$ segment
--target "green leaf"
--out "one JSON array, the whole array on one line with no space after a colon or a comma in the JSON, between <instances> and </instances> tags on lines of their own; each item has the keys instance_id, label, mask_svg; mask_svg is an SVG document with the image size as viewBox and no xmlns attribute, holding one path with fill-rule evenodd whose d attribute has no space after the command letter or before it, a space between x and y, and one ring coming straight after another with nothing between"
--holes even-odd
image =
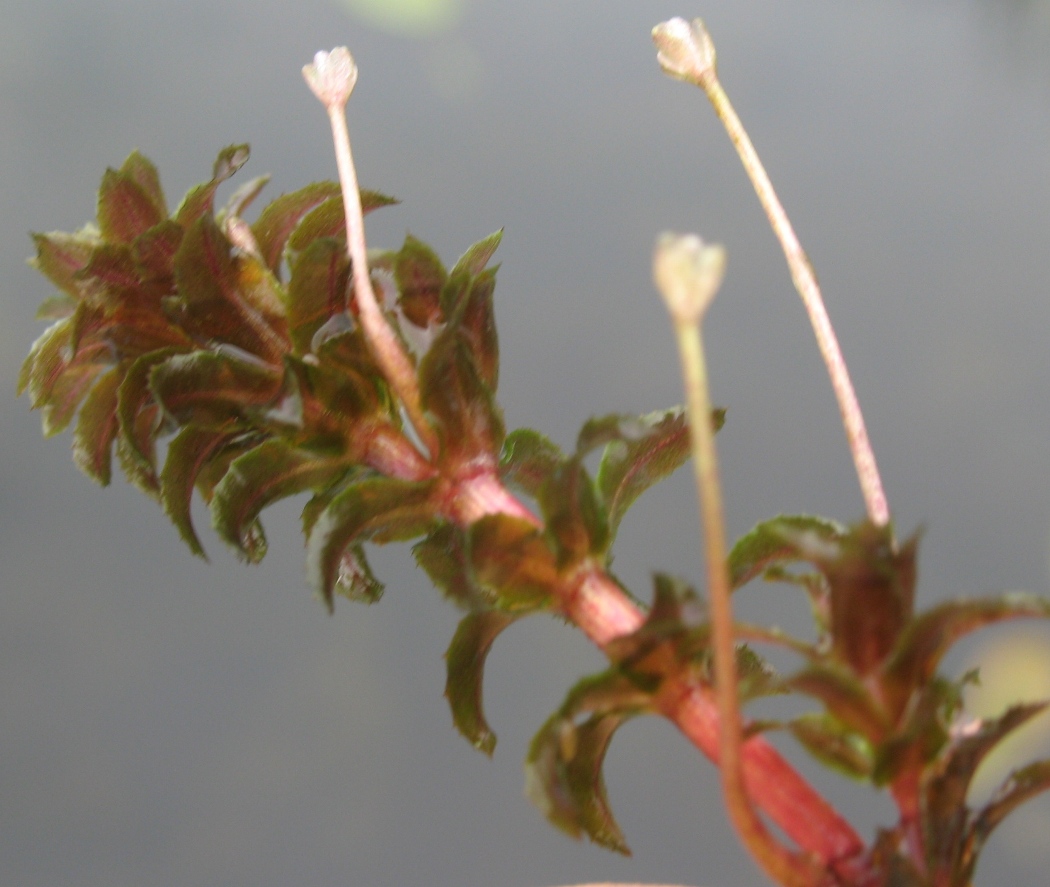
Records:
<instances>
[{"instance_id":1,"label":"green leaf","mask_svg":"<svg viewBox=\"0 0 1050 887\"><path fill-rule=\"evenodd\" d=\"M128 172L110 169L104 173L98 194L97 215L99 227L103 238L108 241L120 244L130 244L141 234L161 222L167 214L163 206L158 207L152 195L136 181L135 177Z\"/></svg>"},{"instance_id":2,"label":"green leaf","mask_svg":"<svg viewBox=\"0 0 1050 887\"><path fill-rule=\"evenodd\" d=\"M96 381L81 407L73 440L73 461L84 473L102 486L106 486L110 483L113 442L118 430L118 423L116 415L118 389L121 382L121 375L114 367L102 374Z\"/></svg>"},{"instance_id":3,"label":"green leaf","mask_svg":"<svg viewBox=\"0 0 1050 887\"><path fill-rule=\"evenodd\" d=\"M30 260L30 264L47 277L52 283L69 296L80 300L84 283L78 274L87 264L94 249L102 242L99 232L95 228L87 227L74 234L60 232L36 233L31 235L37 251L36 257Z\"/></svg>"},{"instance_id":4,"label":"green leaf","mask_svg":"<svg viewBox=\"0 0 1050 887\"><path fill-rule=\"evenodd\" d=\"M455 727L476 749L491 757L498 740L486 720L483 709L483 675L486 658L496 637L506 628L524 615L490 610L467 615L459 624L446 654L447 675L445 694L449 702Z\"/></svg>"},{"instance_id":5,"label":"green leaf","mask_svg":"<svg viewBox=\"0 0 1050 887\"><path fill-rule=\"evenodd\" d=\"M1043 760L1028 765L1013 772L994 794L990 802L979 811L968 834L965 872L970 874L984 845L991 834L1005 818L1022 804L1050 788L1050 760Z\"/></svg>"},{"instance_id":6,"label":"green leaf","mask_svg":"<svg viewBox=\"0 0 1050 887\"><path fill-rule=\"evenodd\" d=\"M465 532L460 528L450 523L444 523L436 528L422 540L413 546L412 553L417 563L427 574L433 584L449 599L461 607L473 610L485 608L486 595L478 586L472 570Z\"/></svg>"},{"instance_id":7,"label":"green leaf","mask_svg":"<svg viewBox=\"0 0 1050 887\"><path fill-rule=\"evenodd\" d=\"M562 706L544 725L533 739L526 761L526 794L552 824L576 838L584 834L601 846L629 856L629 851L609 806L602 770L609 743L617 728L632 717L651 710L652 699L621 674L611 671L582 681L571 691Z\"/></svg>"},{"instance_id":8,"label":"green leaf","mask_svg":"<svg viewBox=\"0 0 1050 887\"><path fill-rule=\"evenodd\" d=\"M676 409L652 413L639 417L612 415L588 421L580 432L576 451L582 455L599 446L605 446L595 482L609 514L610 534L614 536L624 515L636 499L649 488L670 475L690 457L690 432L684 410ZM724 420L724 410L712 417L717 431Z\"/></svg>"},{"instance_id":9,"label":"green leaf","mask_svg":"<svg viewBox=\"0 0 1050 887\"><path fill-rule=\"evenodd\" d=\"M185 308L181 323L188 332L205 341L212 340L228 343L250 353L277 360L288 350L282 333L284 324L283 310L274 280L258 261L251 257L236 252L211 215L201 217L188 228L176 254L174 267L176 284Z\"/></svg>"},{"instance_id":10,"label":"green leaf","mask_svg":"<svg viewBox=\"0 0 1050 887\"><path fill-rule=\"evenodd\" d=\"M161 502L165 511L176 527L182 539L194 554L206 559L206 555L192 524L191 507L193 490L199 475L208 461L235 438L235 434L229 427L222 429L204 429L196 427L188 427L179 432L171 441L160 478L161 488Z\"/></svg>"},{"instance_id":11,"label":"green leaf","mask_svg":"<svg viewBox=\"0 0 1050 887\"><path fill-rule=\"evenodd\" d=\"M174 279L175 258L186 230L174 220L166 219L160 223L141 234L132 244L132 253L146 280L162 281L166 283Z\"/></svg>"},{"instance_id":12,"label":"green leaf","mask_svg":"<svg viewBox=\"0 0 1050 887\"><path fill-rule=\"evenodd\" d=\"M406 318L417 327L426 328L443 320L440 303L440 293L447 279L447 273L438 256L431 248L411 235L407 235L403 245L394 258L394 277L399 295L398 302Z\"/></svg>"},{"instance_id":13,"label":"green leaf","mask_svg":"<svg viewBox=\"0 0 1050 887\"><path fill-rule=\"evenodd\" d=\"M131 152L122 165L120 172L135 182L151 201L160 218L165 218L168 214L167 204L161 185L159 174L154 164L137 150Z\"/></svg>"},{"instance_id":14,"label":"green leaf","mask_svg":"<svg viewBox=\"0 0 1050 887\"><path fill-rule=\"evenodd\" d=\"M496 269L490 269L477 275L472 281L461 309L453 320L468 345L482 380L491 391L495 392L498 386L499 360L498 339L493 304Z\"/></svg>"},{"instance_id":15,"label":"green leaf","mask_svg":"<svg viewBox=\"0 0 1050 887\"><path fill-rule=\"evenodd\" d=\"M543 486L566 458L558 446L536 430L524 428L513 431L505 439L500 460L500 476L506 484L516 487L532 497L537 498Z\"/></svg>"},{"instance_id":16,"label":"green leaf","mask_svg":"<svg viewBox=\"0 0 1050 887\"><path fill-rule=\"evenodd\" d=\"M914 688L927 682L934 673L942 658L956 641L976 630L995 623L1020 618L1050 618L1050 601L1031 594L1015 592L994 598L948 601L934 607L913 619L904 631L883 671L882 684L897 708L901 708Z\"/></svg>"},{"instance_id":17,"label":"green leaf","mask_svg":"<svg viewBox=\"0 0 1050 887\"><path fill-rule=\"evenodd\" d=\"M954 738L947 750L924 780L924 829L927 840L927 858L933 866L958 859L965 841L970 812L966 805L966 799L974 774L987 755L1004 738L1047 708L1048 702L1014 705L998 718L982 721Z\"/></svg>"},{"instance_id":18,"label":"green leaf","mask_svg":"<svg viewBox=\"0 0 1050 887\"><path fill-rule=\"evenodd\" d=\"M309 490L323 488L345 469L346 465L338 460L319 458L297 449L280 439L271 439L240 456L232 463L214 490L211 502L212 521L218 535L248 561L254 563L260 561L266 553L266 538L257 518L264 508L277 500Z\"/></svg>"},{"instance_id":19,"label":"green leaf","mask_svg":"<svg viewBox=\"0 0 1050 887\"><path fill-rule=\"evenodd\" d=\"M203 216L212 216L214 209L214 196L219 186L237 172L248 160L250 151L248 144L226 146L219 154L213 167L213 176L211 180L196 186L188 192L175 213L175 220L186 229Z\"/></svg>"},{"instance_id":20,"label":"green leaf","mask_svg":"<svg viewBox=\"0 0 1050 887\"><path fill-rule=\"evenodd\" d=\"M345 251L346 245L346 235L345 216L341 194L337 193L320 203L304 216L287 241L287 249L293 254L306 248L316 239L325 238L333 238L340 241ZM380 207L398 204L397 199L367 189L360 192L362 212L365 215Z\"/></svg>"},{"instance_id":21,"label":"green leaf","mask_svg":"<svg viewBox=\"0 0 1050 887\"><path fill-rule=\"evenodd\" d=\"M828 663L814 663L784 681L784 687L819 699L825 706L830 714L847 729L855 731L875 746L888 736L893 726L864 683L842 665Z\"/></svg>"},{"instance_id":22,"label":"green leaf","mask_svg":"<svg viewBox=\"0 0 1050 887\"><path fill-rule=\"evenodd\" d=\"M371 540L380 544L392 541L403 541L426 533L434 522L436 509L431 500L434 490L433 482L412 482L380 477L375 477L352 484L335 496L313 524L307 544L307 567L309 579L331 611L335 591L343 593L348 586L348 576L343 556L347 548Z\"/></svg>"},{"instance_id":23,"label":"green leaf","mask_svg":"<svg viewBox=\"0 0 1050 887\"><path fill-rule=\"evenodd\" d=\"M140 286L139 270L134 259L131 247L125 244L102 243L94 249L86 265L77 275L82 279L102 283L111 288L126 290L135 290ZM106 291L94 287L96 298L106 301Z\"/></svg>"},{"instance_id":24,"label":"green leaf","mask_svg":"<svg viewBox=\"0 0 1050 887\"><path fill-rule=\"evenodd\" d=\"M325 201L336 198L340 193L339 183L332 181L323 181L308 185L292 193L281 195L266 206L252 226L252 230L266 264L275 275L279 273L284 250L289 237L306 214Z\"/></svg>"},{"instance_id":25,"label":"green leaf","mask_svg":"<svg viewBox=\"0 0 1050 887\"><path fill-rule=\"evenodd\" d=\"M147 489L154 489L156 482L155 440L161 428L160 413L149 384L153 368L180 352L176 349L162 349L144 355L133 362L125 373L118 391L117 414L121 434L126 448L124 466L125 472L133 482L145 481Z\"/></svg>"},{"instance_id":26,"label":"green leaf","mask_svg":"<svg viewBox=\"0 0 1050 887\"><path fill-rule=\"evenodd\" d=\"M453 269L452 274L463 272L471 276L479 275L483 271L502 240L503 229L501 228L469 247L457 261Z\"/></svg>"},{"instance_id":27,"label":"green leaf","mask_svg":"<svg viewBox=\"0 0 1050 887\"><path fill-rule=\"evenodd\" d=\"M189 354L177 354L150 370L150 384L159 404L180 424L191 424L203 428L226 428L231 421L244 419L253 408L257 409L273 402L281 391L282 376L265 364L229 354L199 351Z\"/></svg>"},{"instance_id":28,"label":"green leaf","mask_svg":"<svg viewBox=\"0 0 1050 887\"><path fill-rule=\"evenodd\" d=\"M545 517L547 534L557 552L559 569L593 555L603 559L611 541L608 518L595 486L578 457L562 463L541 489L538 501Z\"/></svg>"},{"instance_id":29,"label":"green leaf","mask_svg":"<svg viewBox=\"0 0 1050 887\"><path fill-rule=\"evenodd\" d=\"M444 456L454 464L462 464L482 456L493 456L500 451L505 433L502 415L491 390L482 379L468 347L455 328L446 328L433 343L421 362L419 372L423 407L434 419L441 442Z\"/></svg>"},{"instance_id":30,"label":"green leaf","mask_svg":"<svg viewBox=\"0 0 1050 887\"><path fill-rule=\"evenodd\" d=\"M812 756L827 767L851 778L865 781L871 778L873 767L872 747L862 735L844 726L840 720L826 714L807 714L794 719L786 727Z\"/></svg>"},{"instance_id":31,"label":"green leaf","mask_svg":"<svg viewBox=\"0 0 1050 887\"><path fill-rule=\"evenodd\" d=\"M344 246L335 240L326 238L314 241L293 260L288 289L288 321L294 354L299 356L312 352L314 335L330 318L339 315L349 324L346 314L346 298L350 277L351 265Z\"/></svg>"},{"instance_id":32,"label":"green leaf","mask_svg":"<svg viewBox=\"0 0 1050 887\"><path fill-rule=\"evenodd\" d=\"M485 589L491 605L505 611L532 611L547 606L560 579L554 556L543 536L542 532L526 520L501 514L485 516L472 524L468 531L468 545L473 573L479 586Z\"/></svg>"},{"instance_id":33,"label":"green leaf","mask_svg":"<svg viewBox=\"0 0 1050 887\"><path fill-rule=\"evenodd\" d=\"M271 177L268 173L254 178L239 186L229 198L222 210L217 217L221 219L227 219L233 217L241 217L246 209L250 206L269 182Z\"/></svg>"},{"instance_id":34,"label":"green leaf","mask_svg":"<svg viewBox=\"0 0 1050 887\"><path fill-rule=\"evenodd\" d=\"M824 518L808 515L782 515L758 524L736 542L728 556L728 563L732 587L736 589L746 584L772 566L795 562L803 558L796 542L810 535L819 542L834 543L848 532L844 526Z\"/></svg>"}]
</instances>

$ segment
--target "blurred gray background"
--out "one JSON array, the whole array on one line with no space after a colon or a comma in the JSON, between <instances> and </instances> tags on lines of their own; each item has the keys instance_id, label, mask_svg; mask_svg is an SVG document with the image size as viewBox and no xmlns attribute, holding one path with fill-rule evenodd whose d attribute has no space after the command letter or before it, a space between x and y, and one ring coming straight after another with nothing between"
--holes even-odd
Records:
<instances>
[{"instance_id":1,"label":"blurred gray background","mask_svg":"<svg viewBox=\"0 0 1050 887\"><path fill-rule=\"evenodd\" d=\"M349 112L361 182L404 200L370 219L371 244L394 247L411 230L452 261L471 242L505 225L497 301L503 355L502 398L510 428L530 424L567 446L589 414L659 409L681 400L669 323L648 279L652 242L661 229L694 230L729 247L729 276L707 324L716 400L731 409L720 443L731 535L774 513L812 511L851 521L863 512L832 396L781 256L728 142L700 93L659 73L648 31L670 15L705 16L718 46L722 77L816 266L857 385L899 528L924 527L921 599L1050 585L1050 12L1039 2L683 0L472 0L402 3L385 0L0 0L0 381L0 722L0 883L12 885L271 887L523 887L616 879L739 887L762 881L723 821L715 772L665 723L631 723L612 745L608 790L636 856L624 860L553 831L522 797L521 761L530 737L577 677L601 667L601 657L562 624L540 618L516 627L494 649L487 684L488 711L502 741L489 762L454 734L443 699L443 652L457 619L398 547L378 552L372 561L389 591L375 608L340 604L331 619L305 586L296 502L268 513L269 556L260 568L243 567L205 532L211 563L194 560L158 508L120 480L102 492L73 468L68 436L42 441L38 416L13 395L18 366L41 327L32 317L49 284L25 265L31 230L72 230L93 216L97 180L136 146L158 163L171 204L208 173L218 148L249 140L254 156L240 178L272 171L271 196L335 174L325 117L298 73L316 50L348 43L362 70ZM616 563L620 576L645 597L653 568L700 577L695 508L685 472L640 502L623 527ZM1039 800L994 838L978 882L1044 885L1050 860L1050 803ZM1022 650L1010 686L1050 680L1045 630L983 636L951 660L959 669L983 652ZM831 776L820 782L868 834L891 813L884 800ZM794 625L805 608L790 595L755 589L740 596L746 613Z\"/></svg>"}]
</instances>

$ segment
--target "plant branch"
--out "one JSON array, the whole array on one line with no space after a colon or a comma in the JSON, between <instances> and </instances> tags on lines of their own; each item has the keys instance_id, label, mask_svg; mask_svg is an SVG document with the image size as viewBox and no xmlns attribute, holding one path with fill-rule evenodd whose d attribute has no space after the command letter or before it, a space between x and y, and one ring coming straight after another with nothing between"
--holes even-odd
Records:
<instances>
[{"instance_id":1,"label":"plant branch","mask_svg":"<svg viewBox=\"0 0 1050 887\"><path fill-rule=\"evenodd\" d=\"M779 200L757 153L718 78L715 49L703 22L699 18L690 23L676 17L654 28L653 37L659 49L658 60L666 73L697 85L705 92L735 147L785 254L792 279L808 313L834 390L870 520L878 527L889 523L889 508L859 403L811 265Z\"/></svg>"},{"instance_id":2,"label":"plant branch","mask_svg":"<svg viewBox=\"0 0 1050 887\"><path fill-rule=\"evenodd\" d=\"M332 129L346 222L348 249L352 265L353 286L361 324L371 347L388 380L400 399L414 429L433 459L438 453L437 437L424 416L416 374L411 360L384 316L371 284L361 202L344 108L357 80L357 69L346 47L338 47L330 53L317 52L314 63L303 68L304 77L311 89L326 108Z\"/></svg>"}]
</instances>

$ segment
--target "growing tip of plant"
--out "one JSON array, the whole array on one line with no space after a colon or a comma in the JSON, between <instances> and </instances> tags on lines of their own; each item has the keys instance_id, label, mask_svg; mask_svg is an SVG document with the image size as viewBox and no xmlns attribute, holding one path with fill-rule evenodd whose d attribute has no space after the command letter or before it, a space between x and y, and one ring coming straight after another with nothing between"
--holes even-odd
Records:
<instances>
[{"instance_id":1,"label":"growing tip of plant","mask_svg":"<svg viewBox=\"0 0 1050 887\"><path fill-rule=\"evenodd\" d=\"M352 56L347 47L337 47L329 52L319 51L315 54L314 62L303 67L302 72L306 81L319 100L328 108L345 106L356 84L358 71Z\"/></svg>"},{"instance_id":2,"label":"growing tip of plant","mask_svg":"<svg viewBox=\"0 0 1050 887\"><path fill-rule=\"evenodd\" d=\"M652 38L658 49L657 59L663 70L671 76L702 86L703 82L716 76L716 51L709 34L702 20L698 18L689 22L678 16L653 27Z\"/></svg>"}]
</instances>

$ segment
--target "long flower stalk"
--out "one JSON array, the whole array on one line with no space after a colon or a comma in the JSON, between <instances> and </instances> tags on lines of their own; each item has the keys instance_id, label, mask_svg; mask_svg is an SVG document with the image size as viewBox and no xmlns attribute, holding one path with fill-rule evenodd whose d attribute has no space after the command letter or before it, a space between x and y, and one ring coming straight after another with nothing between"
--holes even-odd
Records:
<instances>
[{"instance_id":1,"label":"long flower stalk","mask_svg":"<svg viewBox=\"0 0 1050 887\"><path fill-rule=\"evenodd\" d=\"M811 856L789 851L772 836L758 814L746 788L742 755L742 733L730 582L726 558L724 511L711 416L711 403L701 329L702 319L720 286L725 268L725 252L721 247L705 245L698 237L666 234L659 239L654 258L654 277L671 315L680 356L691 436L692 458L701 515L711 617L716 694L720 724L719 765L727 811L744 844L768 875L785 887L813 887L821 881L821 869Z\"/></svg>"},{"instance_id":2,"label":"long flower stalk","mask_svg":"<svg viewBox=\"0 0 1050 887\"><path fill-rule=\"evenodd\" d=\"M352 154L345 107L357 81L357 67L346 47L339 47L330 52L317 52L314 63L303 68L304 77L311 89L327 110L331 126L344 207L348 251L351 259L353 286L362 327L377 359L391 385L398 395L413 427L433 458L437 453L437 439L423 412L415 370L411 360L382 312L371 283L360 195Z\"/></svg>"},{"instance_id":3,"label":"long flower stalk","mask_svg":"<svg viewBox=\"0 0 1050 887\"><path fill-rule=\"evenodd\" d=\"M890 519L889 508L861 409L835 333L831 323L811 264L779 200L755 149L718 78L715 49L706 28L699 18L691 23L677 17L653 28L653 38L659 49L658 60L667 74L699 86L706 94L735 147L784 252L792 279L807 311L834 390L870 520L877 526L886 526Z\"/></svg>"}]
</instances>

